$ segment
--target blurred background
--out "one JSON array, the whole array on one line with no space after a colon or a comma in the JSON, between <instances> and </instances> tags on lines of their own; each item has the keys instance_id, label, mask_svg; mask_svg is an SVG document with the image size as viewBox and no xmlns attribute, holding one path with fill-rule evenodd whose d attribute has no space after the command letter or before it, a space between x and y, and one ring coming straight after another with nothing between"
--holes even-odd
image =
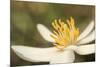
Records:
<instances>
[{"instance_id":1,"label":"blurred background","mask_svg":"<svg viewBox=\"0 0 100 67\"><path fill-rule=\"evenodd\" d=\"M81 33L89 23L91 20L95 20L95 6L87 5L82 5L66 4L49 3L32 2L19 1L11 0L11 26L10 30L11 28L10 34L11 32L11 46L14 45L24 45L34 47L39 47L43 48L52 47L53 45L53 44L44 40L41 36L37 30L36 25L39 23L43 24L49 28L51 31L52 29L51 23L55 20L53 19L62 19L62 21L66 21L66 19L70 19L68 18L72 16L75 20L75 23L78 28L79 26L80 32ZM16 55L12 50L11 48L11 65L12 67L16 66L29 65L34 65L49 64L49 62L35 63L37 62L30 62L23 60ZM81 56L77 54L76 55L75 53L76 57L75 63L80 62L84 62L95 61L95 54L88 55L84 56ZM94 41L92 42L90 43L92 43L96 42Z\"/></svg>"}]
</instances>

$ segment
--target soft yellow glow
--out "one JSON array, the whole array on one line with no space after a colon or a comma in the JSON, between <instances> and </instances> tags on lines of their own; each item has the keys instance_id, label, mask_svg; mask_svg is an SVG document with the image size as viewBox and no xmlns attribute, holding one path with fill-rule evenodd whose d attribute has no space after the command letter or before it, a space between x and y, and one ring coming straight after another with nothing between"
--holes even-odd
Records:
<instances>
[{"instance_id":1,"label":"soft yellow glow","mask_svg":"<svg viewBox=\"0 0 100 67\"><path fill-rule=\"evenodd\" d=\"M75 27L74 20L71 16L69 21L67 18L67 23L65 23L62 21L60 20L62 19L57 20L55 19L53 23L52 21L52 25L54 29L53 33L54 34L50 36L53 38L54 38L55 42L54 44L57 48L62 50L63 49L67 46L73 44L75 44L77 40L77 38L79 34L79 29Z\"/></svg>"}]
</instances>

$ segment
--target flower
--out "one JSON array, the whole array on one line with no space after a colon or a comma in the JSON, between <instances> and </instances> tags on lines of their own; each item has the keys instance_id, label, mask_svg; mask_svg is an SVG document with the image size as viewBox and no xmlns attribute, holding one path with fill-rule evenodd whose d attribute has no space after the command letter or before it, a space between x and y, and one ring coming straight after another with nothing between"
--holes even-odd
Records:
<instances>
[{"instance_id":1,"label":"flower","mask_svg":"<svg viewBox=\"0 0 100 67\"><path fill-rule=\"evenodd\" d=\"M12 46L12 48L17 55L21 58L28 61L35 62L50 62L50 64L65 63L70 63L74 62L75 58L74 52L75 52L80 55L86 55L90 54L95 53L95 44L88 44L91 42L94 40L95 40L95 30L93 30L94 28L94 23L92 20L90 23L83 32L79 35L79 28L75 27L75 23L73 18L71 17L70 16L70 20L67 20L67 24L65 24L65 23L60 20L62 19L56 20L52 23L52 25L54 29L53 33L48 30L49 29L44 26L45 25L39 24L38 23L37 28L39 32L45 40L46 40L53 43L54 47L44 48L29 47L27 46Z\"/></svg>"}]
</instances>

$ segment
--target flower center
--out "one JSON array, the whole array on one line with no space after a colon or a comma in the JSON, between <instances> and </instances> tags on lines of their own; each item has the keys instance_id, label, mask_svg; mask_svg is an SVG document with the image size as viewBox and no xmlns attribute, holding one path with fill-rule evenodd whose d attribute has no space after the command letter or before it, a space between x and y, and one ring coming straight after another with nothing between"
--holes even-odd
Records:
<instances>
[{"instance_id":1,"label":"flower center","mask_svg":"<svg viewBox=\"0 0 100 67\"><path fill-rule=\"evenodd\" d=\"M53 34L51 36L55 41L54 45L56 46L54 47L58 47L57 48L62 50L63 49L67 46L73 44L75 44L77 40L77 38L79 34L79 29L75 27L74 20L71 16L69 20L67 20L67 24L62 21L60 20L62 19L57 20L55 19L53 23L52 21L52 25L54 29Z\"/></svg>"}]
</instances>

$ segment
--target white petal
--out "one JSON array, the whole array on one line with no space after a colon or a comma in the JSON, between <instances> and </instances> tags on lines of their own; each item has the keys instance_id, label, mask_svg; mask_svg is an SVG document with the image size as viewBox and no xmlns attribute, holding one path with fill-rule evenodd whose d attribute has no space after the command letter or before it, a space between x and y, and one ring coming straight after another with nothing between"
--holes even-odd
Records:
<instances>
[{"instance_id":1,"label":"white petal","mask_svg":"<svg viewBox=\"0 0 100 67\"><path fill-rule=\"evenodd\" d=\"M51 64L57 64L66 63L70 63L74 62L75 59L74 52L70 50L66 50L64 51L60 51L56 52L56 54L51 58L50 63Z\"/></svg>"},{"instance_id":2,"label":"white petal","mask_svg":"<svg viewBox=\"0 0 100 67\"><path fill-rule=\"evenodd\" d=\"M90 44L86 45L78 46L76 50L74 51L77 53L81 55L86 55L90 54L95 53L95 44Z\"/></svg>"},{"instance_id":3,"label":"white petal","mask_svg":"<svg viewBox=\"0 0 100 67\"><path fill-rule=\"evenodd\" d=\"M54 39L49 35L53 34L47 29L49 28L47 28L43 25L42 24L38 24L37 27L38 30L44 39L50 42L54 42Z\"/></svg>"},{"instance_id":4,"label":"white petal","mask_svg":"<svg viewBox=\"0 0 100 67\"><path fill-rule=\"evenodd\" d=\"M78 42L77 44L83 44L91 42L94 40L95 40L95 31L92 32L92 33L83 39Z\"/></svg>"},{"instance_id":5,"label":"white petal","mask_svg":"<svg viewBox=\"0 0 100 67\"><path fill-rule=\"evenodd\" d=\"M53 52L56 52L56 48L36 48L23 46L12 46L12 48L17 55L24 60L32 62L40 62L44 61L45 62L50 60L51 58L55 53Z\"/></svg>"},{"instance_id":6,"label":"white petal","mask_svg":"<svg viewBox=\"0 0 100 67\"><path fill-rule=\"evenodd\" d=\"M90 23L86 28L80 35L77 40L78 41L82 39L88 35L92 30L94 27L94 21L90 22Z\"/></svg>"}]
</instances>

